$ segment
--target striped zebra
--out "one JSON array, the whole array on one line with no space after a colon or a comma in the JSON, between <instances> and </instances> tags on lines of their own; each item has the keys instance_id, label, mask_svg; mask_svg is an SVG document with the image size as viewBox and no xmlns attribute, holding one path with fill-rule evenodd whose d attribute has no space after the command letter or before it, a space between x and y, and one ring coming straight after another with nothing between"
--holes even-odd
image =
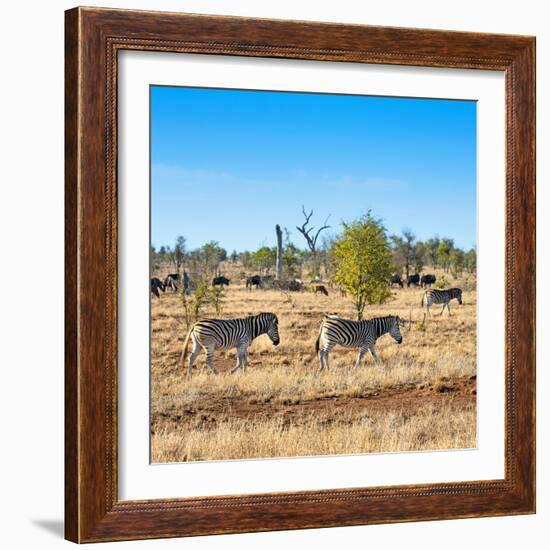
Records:
<instances>
[{"instance_id":1,"label":"striped zebra","mask_svg":"<svg viewBox=\"0 0 550 550\"><path fill-rule=\"evenodd\" d=\"M457 299L458 303L462 305L462 290L459 288L452 288L444 290L434 289L430 289L424 292L420 305L423 307L425 302L427 314L431 314L429 308L434 304L443 304L440 314L441 316L446 307L450 316L451 315L449 303L452 299Z\"/></svg>"},{"instance_id":2,"label":"striped zebra","mask_svg":"<svg viewBox=\"0 0 550 550\"><path fill-rule=\"evenodd\" d=\"M179 365L183 367L187 353L188 341L192 339L193 345L188 364L188 375L192 373L193 365L202 347L206 354L206 361L208 366L215 374L219 373L213 363L213 356L216 349L222 350L236 348L237 352L237 365L230 371L233 373L242 367L246 371L247 361L247 349L255 338L266 333L276 347L279 343L278 320L276 315L272 313L260 313L260 314L244 318L228 320L216 319L209 319L196 322L188 333L184 343Z\"/></svg>"},{"instance_id":3,"label":"striped zebra","mask_svg":"<svg viewBox=\"0 0 550 550\"><path fill-rule=\"evenodd\" d=\"M355 363L355 368L359 367L365 353L369 350L375 363L377 363L377 357L375 347L377 338L389 332L399 345L403 341L399 326L405 326L406 322L397 316L388 316L359 321L349 320L331 316L326 316L321 323L319 334L316 343L316 350L319 354L320 369L329 368L329 354L333 347L337 344L347 347L359 348L359 354Z\"/></svg>"}]
</instances>

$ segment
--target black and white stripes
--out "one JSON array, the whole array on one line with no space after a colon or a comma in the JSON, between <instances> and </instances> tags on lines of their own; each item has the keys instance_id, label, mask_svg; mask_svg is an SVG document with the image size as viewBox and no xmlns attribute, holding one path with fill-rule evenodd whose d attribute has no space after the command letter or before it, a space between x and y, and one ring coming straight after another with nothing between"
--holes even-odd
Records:
<instances>
[{"instance_id":1,"label":"black and white stripes","mask_svg":"<svg viewBox=\"0 0 550 550\"><path fill-rule=\"evenodd\" d=\"M405 322L397 316L390 316L374 318L369 320L356 321L329 316L325 317L321 323L319 334L316 344L316 350L319 354L320 370L329 369L329 353L334 346L339 344L345 347L352 347L359 348L359 354L354 367L359 367L365 353L369 350L375 362L377 361L375 346L377 338L388 332L399 344L403 341L399 326L404 326Z\"/></svg>"},{"instance_id":2,"label":"black and white stripes","mask_svg":"<svg viewBox=\"0 0 550 550\"><path fill-rule=\"evenodd\" d=\"M440 314L441 315L446 307L450 316L451 315L449 303L452 299L456 299L460 305L462 302L462 290L459 288L451 288L446 290L430 289L423 294L421 302L421 308L425 304L427 313L430 314L429 308L434 304L443 304Z\"/></svg>"},{"instance_id":3,"label":"black and white stripes","mask_svg":"<svg viewBox=\"0 0 550 550\"><path fill-rule=\"evenodd\" d=\"M246 371L247 359L247 349L254 339L263 334L267 334L275 346L280 342L278 327L278 320L276 315L272 313L261 313L257 315L239 319L226 320L218 319L209 319L196 322L187 335L180 360L180 365L183 366L185 360L189 338L192 338L193 346L188 365L188 373L191 374L192 368L201 348L205 349L207 366L214 372L218 372L213 363L213 354L216 349L226 349L237 348L237 363L231 372L235 371L242 367Z\"/></svg>"}]
</instances>

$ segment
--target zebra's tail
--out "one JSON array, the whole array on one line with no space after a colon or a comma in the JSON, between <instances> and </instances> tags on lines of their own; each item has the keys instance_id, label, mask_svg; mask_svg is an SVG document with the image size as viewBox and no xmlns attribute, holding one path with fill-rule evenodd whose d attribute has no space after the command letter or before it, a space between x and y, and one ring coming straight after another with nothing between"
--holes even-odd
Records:
<instances>
[{"instance_id":1,"label":"zebra's tail","mask_svg":"<svg viewBox=\"0 0 550 550\"><path fill-rule=\"evenodd\" d=\"M323 327L323 322L321 322L321 326L320 327L318 336L315 343L315 349L316 353L318 353L320 348L320 339Z\"/></svg>"},{"instance_id":2,"label":"zebra's tail","mask_svg":"<svg viewBox=\"0 0 550 550\"><path fill-rule=\"evenodd\" d=\"M178 365L180 367L184 367L185 359L186 358L189 339L194 328L194 325L189 331L184 341L182 352L180 358Z\"/></svg>"},{"instance_id":3,"label":"zebra's tail","mask_svg":"<svg viewBox=\"0 0 550 550\"><path fill-rule=\"evenodd\" d=\"M426 293L424 292L421 299L420 307L422 308L424 305L424 301L425 295Z\"/></svg>"}]
</instances>

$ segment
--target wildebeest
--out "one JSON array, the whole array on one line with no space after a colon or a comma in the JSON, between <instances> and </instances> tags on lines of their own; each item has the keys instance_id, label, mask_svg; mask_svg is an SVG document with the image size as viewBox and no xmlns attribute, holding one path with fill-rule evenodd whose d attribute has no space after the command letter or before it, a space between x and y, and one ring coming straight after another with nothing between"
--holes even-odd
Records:
<instances>
[{"instance_id":1,"label":"wildebeest","mask_svg":"<svg viewBox=\"0 0 550 550\"><path fill-rule=\"evenodd\" d=\"M325 286L320 284L316 284L310 286L311 291L315 293L315 294L320 293L325 295L326 296L330 295L329 294Z\"/></svg>"},{"instance_id":2,"label":"wildebeest","mask_svg":"<svg viewBox=\"0 0 550 550\"><path fill-rule=\"evenodd\" d=\"M297 280L273 280L272 284L272 288L276 289L297 292L302 291L304 288L303 283Z\"/></svg>"},{"instance_id":3,"label":"wildebeest","mask_svg":"<svg viewBox=\"0 0 550 550\"><path fill-rule=\"evenodd\" d=\"M174 274L168 274L164 280L164 284L165 288L170 288L173 292L177 292L178 290L178 283L180 280L180 275L176 273Z\"/></svg>"},{"instance_id":4,"label":"wildebeest","mask_svg":"<svg viewBox=\"0 0 550 550\"><path fill-rule=\"evenodd\" d=\"M436 276L432 274L426 274L421 277L421 286L425 288L426 288L430 286L436 282Z\"/></svg>"},{"instance_id":5,"label":"wildebeest","mask_svg":"<svg viewBox=\"0 0 550 550\"><path fill-rule=\"evenodd\" d=\"M160 290L165 293L165 286L163 282L164 281L162 281L156 277L152 277L151 280L150 285L151 293L157 297L158 298L160 298L160 295L159 290Z\"/></svg>"},{"instance_id":6,"label":"wildebeest","mask_svg":"<svg viewBox=\"0 0 550 550\"><path fill-rule=\"evenodd\" d=\"M420 281L420 275L417 273L408 276L407 281L407 287L410 287L411 285L416 286L418 286Z\"/></svg>"},{"instance_id":7,"label":"wildebeest","mask_svg":"<svg viewBox=\"0 0 550 550\"><path fill-rule=\"evenodd\" d=\"M275 279L274 275L265 275L260 277L261 281L261 284L262 288L268 288L272 287L273 283L274 283Z\"/></svg>"},{"instance_id":8,"label":"wildebeest","mask_svg":"<svg viewBox=\"0 0 550 550\"><path fill-rule=\"evenodd\" d=\"M227 278L223 276L218 276L213 278L212 282L212 286L228 286L230 283L230 279Z\"/></svg>"},{"instance_id":9,"label":"wildebeest","mask_svg":"<svg viewBox=\"0 0 550 550\"><path fill-rule=\"evenodd\" d=\"M255 276L247 277L246 282L246 288L251 290L254 285L256 288L257 289L262 286L262 279L260 275L253 275Z\"/></svg>"},{"instance_id":10,"label":"wildebeest","mask_svg":"<svg viewBox=\"0 0 550 550\"><path fill-rule=\"evenodd\" d=\"M403 288L403 282L401 277L399 274L395 274L391 276L390 285L391 286L392 286L396 284L400 287Z\"/></svg>"}]
</instances>

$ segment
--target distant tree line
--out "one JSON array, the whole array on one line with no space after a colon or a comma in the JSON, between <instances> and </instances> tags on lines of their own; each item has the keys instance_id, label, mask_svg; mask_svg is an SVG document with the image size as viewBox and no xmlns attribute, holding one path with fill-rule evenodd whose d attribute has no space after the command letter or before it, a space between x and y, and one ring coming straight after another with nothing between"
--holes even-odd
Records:
<instances>
[{"instance_id":1,"label":"distant tree line","mask_svg":"<svg viewBox=\"0 0 550 550\"><path fill-rule=\"evenodd\" d=\"M477 257L476 250L472 248L466 251L455 245L453 239L436 237L423 241L419 241L411 230L405 228L400 235L391 235L390 240L394 264L398 273L404 273L407 278L412 273L420 273L425 267L440 268L456 277L462 276L466 272L472 275L476 270Z\"/></svg>"},{"instance_id":2,"label":"distant tree line","mask_svg":"<svg viewBox=\"0 0 550 550\"><path fill-rule=\"evenodd\" d=\"M389 282L393 274L408 276L429 269L440 269L456 278L466 273L475 274L477 257L475 248L465 250L455 245L454 239L437 236L424 241L418 240L410 229L405 229L398 235L389 235L381 220L375 218L370 211L360 218L351 222L342 222L341 233L334 235L321 233L329 229L328 216L318 230L312 224L313 211L308 212L302 206L302 213L305 220L297 229L305 241L305 248L301 249L291 241L288 229L284 228L284 240L280 227L276 226L277 233L273 240L279 244L279 252L282 263L282 276L286 279L329 279L353 300L360 320L367 304L383 303L390 297ZM197 285L208 285L209 278L223 273L223 268L230 262L241 266L244 275L255 273L262 275L272 275L276 273L277 261L277 246L262 245L255 250L233 251L229 254L217 241L211 241L196 249L188 250L184 236L178 236L172 247L164 245L157 249L151 248L152 269L157 271L168 266L176 272L188 271Z\"/></svg>"}]
</instances>

